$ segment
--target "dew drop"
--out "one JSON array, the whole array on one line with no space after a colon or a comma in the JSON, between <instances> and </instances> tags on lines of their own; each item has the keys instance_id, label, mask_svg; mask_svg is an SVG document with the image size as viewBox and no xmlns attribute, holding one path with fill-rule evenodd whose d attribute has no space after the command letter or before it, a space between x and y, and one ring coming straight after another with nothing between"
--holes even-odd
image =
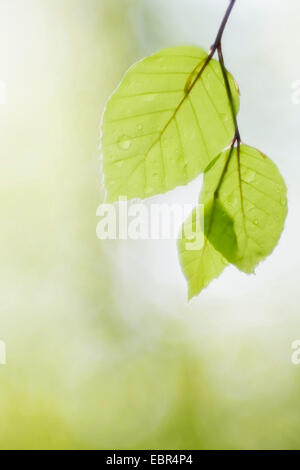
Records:
<instances>
[{"instance_id":1,"label":"dew drop","mask_svg":"<svg viewBox=\"0 0 300 470\"><path fill-rule=\"evenodd\" d=\"M121 137L118 142L119 147L123 150L128 150L130 147L132 142L130 138L124 135L124 136Z\"/></svg>"},{"instance_id":2,"label":"dew drop","mask_svg":"<svg viewBox=\"0 0 300 470\"><path fill-rule=\"evenodd\" d=\"M153 192L153 188L150 186L147 187L145 192L147 196L150 196Z\"/></svg>"},{"instance_id":3,"label":"dew drop","mask_svg":"<svg viewBox=\"0 0 300 470\"><path fill-rule=\"evenodd\" d=\"M231 117L227 114L229 113L220 113L220 116L221 118L224 122L228 122Z\"/></svg>"},{"instance_id":4,"label":"dew drop","mask_svg":"<svg viewBox=\"0 0 300 470\"><path fill-rule=\"evenodd\" d=\"M228 203L233 207L237 206L238 202L238 198L235 193L233 193L227 197Z\"/></svg>"},{"instance_id":5,"label":"dew drop","mask_svg":"<svg viewBox=\"0 0 300 470\"><path fill-rule=\"evenodd\" d=\"M280 200L282 206L285 206L286 204L286 199L284 198L282 198L281 201Z\"/></svg>"},{"instance_id":6,"label":"dew drop","mask_svg":"<svg viewBox=\"0 0 300 470\"><path fill-rule=\"evenodd\" d=\"M256 173L255 172L251 170L248 170L244 173L243 178L246 182L250 183L254 181L256 177Z\"/></svg>"}]
</instances>

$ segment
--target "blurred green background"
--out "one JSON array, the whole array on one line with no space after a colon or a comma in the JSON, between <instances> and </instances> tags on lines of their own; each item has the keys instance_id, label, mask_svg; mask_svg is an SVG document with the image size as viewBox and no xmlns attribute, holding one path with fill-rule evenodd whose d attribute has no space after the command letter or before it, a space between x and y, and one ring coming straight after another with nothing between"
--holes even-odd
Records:
<instances>
[{"instance_id":1,"label":"blurred green background","mask_svg":"<svg viewBox=\"0 0 300 470\"><path fill-rule=\"evenodd\" d=\"M0 449L300 449L300 367L291 363L291 341L300 338L299 260L299 137L300 107L292 102L292 83L300 78L299 1L239 0L223 40L226 62L240 85L242 104L240 123L243 139L271 156L279 166L289 188L289 214L284 234L274 254L250 278L230 268L192 303L186 302L186 284L178 265L175 242L157 241L130 242L120 241L100 242L96 237L96 208L104 200L99 155L99 124L105 101L133 62L161 48L178 44L196 44L209 49L228 1L214 0L0 0L0 77L7 85L7 103L0 106L0 155L1 261L0 340L6 341L7 365L0 366ZM179 188L163 198L165 202L186 199L196 201L201 178L185 188Z\"/></svg>"}]
</instances>

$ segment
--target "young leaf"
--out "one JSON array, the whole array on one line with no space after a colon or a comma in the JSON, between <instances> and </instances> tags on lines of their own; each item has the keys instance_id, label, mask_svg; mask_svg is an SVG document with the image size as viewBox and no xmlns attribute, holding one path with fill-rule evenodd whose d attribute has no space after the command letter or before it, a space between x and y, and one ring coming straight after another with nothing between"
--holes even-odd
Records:
<instances>
[{"instance_id":1,"label":"young leaf","mask_svg":"<svg viewBox=\"0 0 300 470\"><path fill-rule=\"evenodd\" d=\"M195 233L196 229L195 221L197 217L201 217L201 210L199 205L184 223L181 235L178 241L179 258L183 272L188 282L188 294L189 300L200 293L213 279L219 276L228 264L224 257L214 247L208 238L204 236L203 244L201 248L196 250L191 250L188 248L190 241L186 234L187 233Z\"/></svg>"},{"instance_id":2,"label":"young leaf","mask_svg":"<svg viewBox=\"0 0 300 470\"><path fill-rule=\"evenodd\" d=\"M219 252L230 262L246 273L252 273L258 263L270 255L279 240L284 224L287 213L287 197L285 184L275 164L268 158L256 149L243 144L238 152L237 148L225 151L216 162L212 169L204 175L204 193L211 194L214 190L214 204L221 204L228 217L233 221L233 230L231 231L232 243L225 243L222 236L213 237L208 233L209 240ZM233 242L236 237L237 243ZM230 235L230 230L226 233Z\"/></svg>"},{"instance_id":3,"label":"young leaf","mask_svg":"<svg viewBox=\"0 0 300 470\"><path fill-rule=\"evenodd\" d=\"M234 264L241 270L247 273L252 273L256 265L271 253L279 240L287 213L287 205L286 186L275 164L260 152L252 147L241 145L239 153L237 148L231 148L219 155L205 173L203 188L200 199L200 203L204 204L204 228L205 240L201 250L193 251L187 249L188 240L183 234L178 246L180 262L189 285L189 298L199 294L203 288L207 286L211 280L219 275L228 263ZM200 205L183 225L195 227L193 218ZM190 227L187 233L191 233Z\"/></svg>"},{"instance_id":4,"label":"young leaf","mask_svg":"<svg viewBox=\"0 0 300 470\"><path fill-rule=\"evenodd\" d=\"M228 263L224 256L236 251L237 243L233 225L233 221L221 204L214 196L216 185L206 185L201 193L199 205L184 223L178 245L180 263L183 271L188 282L189 292L189 299L199 294L212 280L220 275ZM197 250L193 250L189 249L189 240L186 234L196 234L204 225L203 236L204 234L203 246ZM222 242L223 253L217 250L215 246L221 238ZM196 217L203 217L204 213L204 223L196 225ZM219 179L222 173L222 168L216 167L219 168ZM216 179L218 179L215 171Z\"/></svg>"},{"instance_id":5,"label":"young leaf","mask_svg":"<svg viewBox=\"0 0 300 470\"><path fill-rule=\"evenodd\" d=\"M121 196L145 198L170 190L179 185L187 184L206 168L215 156L231 142L234 132L234 123L219 62L212 59L206 64L208 56L202 49L195 47L174 47L162 51L139 62L128 71L119 87L107 103L102 126L102 140L103 168L108 201L113 202ZM239 107L239 93L232 76L228 74L236 113Z\"/></svg>"}]
</instances>

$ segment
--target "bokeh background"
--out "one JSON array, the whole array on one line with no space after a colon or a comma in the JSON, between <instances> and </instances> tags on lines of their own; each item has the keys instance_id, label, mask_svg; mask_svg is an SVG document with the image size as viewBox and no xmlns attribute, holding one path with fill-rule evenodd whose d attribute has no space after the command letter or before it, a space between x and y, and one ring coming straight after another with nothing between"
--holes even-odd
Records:
<instances>
[{"instance_id":1,"label":"bokeh background","mask_svg":"<svg viewBox=\"0 0 300 470\"><path fill-rule=\"evenodd\" d=\"M278 164L289 189L289 214L282 239L271 257L250 278L231 267L195 300L188 304L186 283L178 264L175 241L101 241L96 238L96 210L104 196L99 160L99 124L105 101L133 62L164 47L181 44L195 44L208 49L214 38L228 0L0 0L0 77L7 85L7 103L0 106L0 211L1 215L0 312L0 338L7 344L7 365L0 367L0 449L300 449L300 367L291 363L291 341L300 339L299 256L300 223L299 148L300 105L292 104L292 83L300 78L299 0L238 0L224 37L224 52L228 68L232 71L241 89L240 127L244 141L261 149ZM201 177L185 188L179 188L164 196L163 201L196 201L201 183Z\"/></svg>"}]
</instances>

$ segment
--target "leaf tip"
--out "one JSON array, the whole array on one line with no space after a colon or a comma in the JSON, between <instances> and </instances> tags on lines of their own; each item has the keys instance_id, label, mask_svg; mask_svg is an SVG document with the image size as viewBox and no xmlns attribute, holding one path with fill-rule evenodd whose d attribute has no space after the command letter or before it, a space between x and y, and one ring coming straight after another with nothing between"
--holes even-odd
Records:
<instances>
[{"instance_id":1,"label":"leaf tip","mask_svg":"<svg viewBox=\"0 0 300 470\"><path fill-rule=\"evenodd\" d=\"M188 302L191 303L192 301L197 295L194 291L193 293L189 288L188 295Z\"/></svg>"}]
</instances>

